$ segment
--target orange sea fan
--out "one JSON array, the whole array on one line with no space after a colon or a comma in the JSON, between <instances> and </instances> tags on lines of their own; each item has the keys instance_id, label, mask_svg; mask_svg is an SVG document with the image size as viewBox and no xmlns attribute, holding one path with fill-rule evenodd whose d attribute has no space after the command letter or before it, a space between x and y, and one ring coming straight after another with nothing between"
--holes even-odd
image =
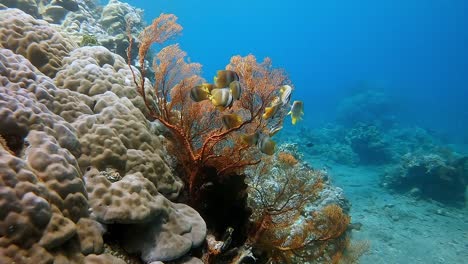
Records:
<instances>
[{"instance_id":1,"label":"orange sea fan","mask_svg":"<svg viewBox=\"0 0 468 264\"><path fill-rule=\"evenodd\" d=\"M297 164L298 162L298 160L291 154L287 152L281 152L279 153L278 154L278 160L280 164L284 166L291 167Z\"/></svg>"},{"instance_id":2,"label":"orange sea fan","mask_svg":"<svg viewBox=\"0 0 468 264\"><path fill-rule=\"evenodd\" d=\"M181 25L177 23L177 17L172 14L161 14L158 18L154 19L151 25L147 27L140 33L139 38L140 39L139 58L140 65L144 65L144 61L147 53L150 47L153 43L157 43L161 44L180 33L183 29Z\"/></svg>"}]
</instances>

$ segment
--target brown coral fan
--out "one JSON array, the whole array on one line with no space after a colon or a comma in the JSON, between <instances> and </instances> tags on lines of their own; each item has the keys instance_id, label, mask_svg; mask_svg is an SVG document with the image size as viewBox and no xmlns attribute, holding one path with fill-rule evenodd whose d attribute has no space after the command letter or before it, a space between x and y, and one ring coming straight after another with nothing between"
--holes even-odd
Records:
<instances>
[{"instance_id":1,"label":"brown coral fan","mask_svg":"<svg viewBox=\"0 0 468 264\"><path fill-rule=\"evenodd\" d=\"M260 160L255 157L256 151L241 140L240 133L252 133L267 130L267 124L262 117L267 107L271 104L279 90L280 86L289 82L283 71L272 67L271 60L267 58L262 62L258 62L254 56L250 55L246 57L234 56L226 68L236 73L242 87L242 94L237 103L233 105L231 110L240 116L241 122L235 126L222 131L222 113L215 111L214 107L207 102L194 102L189 96L192 88L203 81L200 75L201 64L187 62L185 53L175 44L164 48L154 57L153 68L155 75L154 92L155 98L148 98L145 91L145 72L144 68L139 79L132 69L134 82L143 98L152 118L159 120L171 133L174 152L177 156L184 170L189 195L196 205L199 196L197 191L203 183L204 179L203 171L215 168L217 174L221 176L239 174L246 166L258 164ZM140 64L143 65L145 57L152 43L161 43L180 32L181 26L176 23L176 17L162 14L140 34L141 43L139 51ZM285 114L283 110L275 122L280 125ZM131 62L131 47L127 59Z\"/></svg>"},{"instance_id":2,"label":"brown coral fan","mask_svg":"<svg viewBox=\"0 0 468 264\"><path fill-rule=\"evenodd\" d=\"M326 182L326 176L323 172L312 170L300 164L295 166L283 166L272 163L265 163L249 176L250 193L250 205L254 211L251 218L252 223L245 247L240 250L238 256L239 261L247 257L254 257L259 258L263 261L268 259L271 263L303 263L320 259L330 264L332 256L342 253L346 245L347 238L346 233L350 218L343 210L339 200L331 197L329 188Z\"/></svg>"}]
</instances>

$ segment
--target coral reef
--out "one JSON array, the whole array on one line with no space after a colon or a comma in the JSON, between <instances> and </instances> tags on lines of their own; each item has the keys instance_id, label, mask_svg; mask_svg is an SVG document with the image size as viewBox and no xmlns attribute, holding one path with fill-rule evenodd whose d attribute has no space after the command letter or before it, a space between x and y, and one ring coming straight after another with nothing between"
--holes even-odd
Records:
<instances>
[{"instance_id":1,"label":"coral reef","mask_svg":"<svg viewBox=\"0 0 468 264\"><path fill-rule=\"evenodd\" d=\"M361 123L357 123L354 127L348 128L335 124L327 124L322 127L313 129L305 128L300 129L295 143L308 148L308 152L316 155L325 161L333 161L342 164L353 166L360 164L372 164L376 165L387 164L391 162L400 161L401 157L406 154L412 152L424 152L428 153L436 151L443 151L446 147L425 129L418 127L404 127L396 126L392 129L386 130L370 124Z\"/></svg>"},{"instance_id":2,"label":"coral reef","mask_svg":"<svg viewBox=\"0 0 468 264\"><path fill-rule=\"evenodd\" d=\"M358 123L369 123L378 126L378 127L387 129L391 127L395 124L395 112L397 105L383 90L370 83L363 82L359 84L353 89L351 89L352 93L347 96L339 103L337 111L337 123L346 127L351 127Z\"/></svg>"},{"instance_id":3,"label":"coral reef","mask_svg":"<svg viewBox=\"0 0 468 264\"><path fill-rule=\"evenodd\" d=\"M382 184L396 191L405 192L418 197L431 199L448 204L459 205L465 203L465 192L468 185L468 157L459 157L446 151L441 153L434 152L430 154L425 153L408 153L403 156L399 165L395 168L388 170L382 177Z\"/></svg>"},{"instance_id":4,"label":"coral reef","mask_svg":"<svg viewBox=\"0 0 468 264\"><path fill-rule=\"evenodd\" d=\"M120 180L112 183L106 178L106 174L101 173L96 169L90 168L84 177L89 195L89 204L92 211L91 215L102 223L111 224L125 224L119 226L119 231L124 234L122 240L125 248L130 252L141 253L142 258L145 262L173 260L183 256L193 247L198 247L203 242L206 235L206 226L203 220L195 210L184 204L174 204L158 192L153 184L140 173L127 175Z\"/></svg>"},{"instance_id":5,"label":"coral reef","mask_svg":"<svg viewBox=\"0 0 468 264\"><path fill-rule=\"evenodd\" d=\"M126 57L126 50L129 45L126 33L126 29L134 33L140 32L144 28L143 17L143 10L133 7L126 3L121 2L117 0L110 0L107 5L103 9L98 23L106 30L107 36L100 36L100 43L122 57ZM128 28L129 25L132 28Z\"/></svg>"},{"instance_id":6,"label":"coral reef","mask_svg":"<svg viewBox=\"0 0 468 264\"><path fill-rule=\"evenodd\" d=\"M123 57L126 55L126 49L129 43L125 34L127 21L131 21L132 27L132 32L137 33L144 27L142 10L132 7L126 3L115 0L109 1L107 5L103 7L97 5L96 1L82 0L0 0L0 5L3 4L7 7L20 9L26 13L37 19L43 19L48 22L55 25L55 29L62 32L71 38L76 45L82 43L89 43L86 36L93 36L98 44L102 45Z\"/></svg>"},{"instance_id":7,"label":"coral reef","mask_svg":"<svg viewBox=\"0 0 468 264\"><path fill-rule=\"evenodd\" d=\"M98 95L110 91L120 97L125 97L131 100L134 105L144 113L147 113L147 110L142 99L138 94L131 78L131 74L126 62L123 58L111 52L104 47L100 46L76 48L67 56L63 60L63 69L58 72L54 81L57 86L81 93L85 95L92 96Z\"/></svg>"},{"instance_id":8,"label":"coral reef","mask_svg":"<svg viewBox=\"0 0 468 264\"><path fill-rule=\"evenodd\" d=\"M394 160L400 160L401 156L413 152L424 152L429 153L434 151L444 145L439 140L432 135L426 130L422 128L418 127L396 127L393 129L389 130L384 133L383 137L385 142L392 142L387 146L392 154Z\"/></svg>"},{"instance_id":9,"label":"coral reef","mask_svg":"<svg viewBox=\"0 0 468 264\"><path fill-rule=\"evenodd\" d=\"M141 112L125 96L121 99L111 92L90 96L66 89L59 89L54 85L54 81L43 75L22 56L14 54L6 49L2 49L0 55L1 87L1 125L0 133L6 146L1 148L9 155L16 154L17 160L26 159L23 171L33 170L26 180L31 183L10 186L18 193L20 201L23 196L17 186L27 187L39 195L44 192L43 200L34 198L28 194L28 200L39 204L32 206L29 201L24 205L19 204L11 209L2 210L6 216L0 222L5 227L11 226L2 244L2 256L7 264L10 258L17 258L18 263L22 263L21 257L30 255L28 250L32 250L45 262L67 258L66 263L80 263L85 260L118 263L114 258L95 255L103 252L103 230L93 219L99 219L93 214L89 216L88 195L81 175L88 165L95 165L106 172L111 168L118 168L112 175L117 182L127 181L134 174L143 173L146 178L140 177L149 184L158 197L162 197L156 189L174 199L183 185L172 174L162 157L164 155L159 136L153 133L154 126L149 123ZM16 212L22 208L37 208L45 213L35 232L30 228L22 233L11 225L11 221L19 221L16 213L9 213L12 209ZM105 148L100 148L100 142L105 145L113 134L119 145L125 158L122 164L113 163L111 152ZM203 235L204 222L199 217L197 235L194 244L199 245ZM112 61L115 55L107 51L99 53L100 49L96 47L98 51L93 54L102 62L108 62L105 55L110 55ZM3 153L0 159L2 165L13 164ZM22 177L13 171L1 174L16 179ZM185 224L181 232L185 233L193 226ZM172 209L182 219L184 214ZM13 185L12 179L1 181ZM151 252L152 248L145 245L146 252ZM31 240L24 241L23 235L29 236ZM56 234L50 234L48 230L58 230ZM151 221L160 221L156 214ZM152 242L153 247L157 247L158 243ZM62 70L67 72L68 65ZM120 179L114 175L122 175ZM189 209L181 209L183 213ZM167 200L167 205L173 204ZM102 141L98 141L101 134ZM23 217L24 221L30 221Z\"/></svg>"},{"instance_id":10,"label":"coral reef","mask_svg":"<svg viewBox=\"0 0 468 264\"><path fill-rule=\"evenodd\" d=\"M301 221L309 223L304 230L311 236L289 245L312 244L319 261L327 262L342 249L348 223L348 207L339 189L331 187L325 175L302 164L300 155L290 152L298 146L282 146L267 167L251 167L249 171L243 171L249 165L259 164L266 156L260 150L241 141L241 134L259 131L264 134L280 127L289 105L286 101L273 118L262 118L266 108L272 108L280 86L289 82L284 71L273 67L270 60L259 61L252 55L244 57L234 56L226 68L239 74L242 94L227 111L240 113L245 121L237 127L223 128L222 111L208 102L196 103L190 100L190 89L204 81L200 76L200 64L186 62L186 55L177 44L165 47L156 56L154 63L155 83L143 78L147 70L144 66L141 73L121 57L130 43L136 44L128 50L136 52L140 43L139 66L146 65L145 57L152 42L163 42L180 31L174 15L164 15L155 25L160 26L127 41L126 36L139 32L143 24L141 11L115 0L101 9L93 0L20 0L16 1L2 0L0 7L0 263L7 263L189 263L203 263L201 259L208 250L205 240L207 235L223 241L222 257L235 258L227 252L247 253L244 243L255 246L268 255L263 243L267 237L291 241L300 237ZM286 204L293 216L284 230L292 231L287 237L272 225L258 229L260 219L279 220L268 210L284 202L284 198L296 204ZM267 208L263 207L245 181L252 184L257 176L267 183L262 187L264 192L283 188L289 190ZM77 46L82 41L87 42L86 36L93 36L92 43L106 46ZM199 212L182 202L197 204ZM304 189L303 195L297 198L291 194ZM196 194L197 201L186 200ZM286 174L293 176L291 181L285 179ZM276 250L284 250L275 243Z\"/></svg>"},{"instance_id":11,"label":"coral reef","mask_svg":"<svg viewBox=\"0 0 468 264\"><path fill-rule=\"evenodd\" d=\"M346 246L347 236L346 231L351 218L345 213L349 211L349 205L344 197L341 189L332 187L327 183L328 178L325 172L313 170L301 163L290 166L285 166L271 159L257 168L255 172L249 174L249 204L253 210L252 221L245 246L241 249L238 255L238 261L246 259L248 255L252 259L258 258L260 263L267 259L273 263L305 263L309 261L321 261L329 263L335 254L340 254ZM274 159L282 159L279 154ZM246 254L247 250L252 252Z\"/></svg>"},{"instance_id":12,"label":"coral reef","mask_svg":"<svg viewBox=\"0 0 468 264\"><path fill-rule=\"evenodd\" d=\"M9 9L5 10L0 10L0 45L5 48L9 49L16 53L24 56L36 67L43 73L50 77L54 77L56 73L61 67L63 58L72 50L76 47L75 43L50 26L44 21L34 19L33 17L17 9Z\"/></svg>"},{"instance_id":13,"label":"coral reef","mask_svg":"<svg viewBox=\"0 0 468 264\"><path fill-rule=\"evenodd\" d=\"M0 117L0 134L14 155L3 148L0 149L0 183L2 212L0 224L1 237L0 241L1 251L0 257L2 263L25 263L33 259L39 263L64 262L83 262L94 254L102 254L102 232L98 223L89 218L87 195L75 155L80 156L80 145L73 128L63 119L48 109L41 101L47 101L53 97L48 92L56 89L52 84L51 80L37 71L25 58L6 49L0 49ZM102 263L114 263L112 256L101 256ZM78 229L85 224L87 228Z\"/></svg>"},{"instance_id":14,"label":"coral reef","mask_svg":"<svg viewBox=\"0 0 468 264\"><path fill-rule=\"evenodd\" d=\"M345 139L348 144L352 149L354 153L358 155L361 163L368 164L375 164L387 162L390 158L390 154L388 150L388 144L383 139L383 135L376 126L362 123L358 123L350 130L346 133Z\"/></svg>"},{"instance_id":15,"label":"coral reef","mask_svg":"<svg viewBox=\"0 0 468 264\"><path fill-rule=\"evenodd\" d=\"M347 130L346 130L341 126L330 124L328 124L320 128L314 129L301 128L298 133L297 140L298 140L297 144L306 147L308 152L316 155L326 161L331 161L352 166L356 166L360 161L358 154L354 152L350 145L346 142L345 138Z\"/></svg>"},{"instance_id":16,"label":"coral reef","mask_svg":"<svg viewBox=\"0 0 468 264\"><path fill-rule=\"evenodd\" d=\"M0 3L1 4L5 5L5 7L13 8L17 8L32 16L36 18L40 17L39 14L38 4L36 0L1 0Z\"/></svg>"}]
</instances>

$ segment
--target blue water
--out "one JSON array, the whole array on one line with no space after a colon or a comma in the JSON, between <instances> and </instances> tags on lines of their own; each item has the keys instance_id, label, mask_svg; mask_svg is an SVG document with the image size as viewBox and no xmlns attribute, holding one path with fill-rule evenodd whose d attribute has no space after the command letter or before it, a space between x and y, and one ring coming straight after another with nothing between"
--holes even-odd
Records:
<instances>
[{"instance_id":1,"label":"blue water","mask_svg":"<svg viewBox=\"0 0 468 264\"><path fill-rule=\"evenodd\" d=\"M403 0L381 1L368 0L352 1L325 0L315 1L284 1L278 0L258 1L244 0L224 2L210 0L200 1L175 0L169 1L152 1L135 0L126 2L145 10L145 19L150 21L162 12L175 14L184 28L182 36L177 39L192 60L204 64L204 77L209 81L218 69L224 68L233 54L245 55L251 53L260 58L267 56L271 57L275 65L286 69L296 88L294 98L304 98L306 108L305 125L317 126L334 118L337 103L357 81L371 81L397 98L395 112L400 121L425 127L451 136L454 140L463 138L468 130L468 109L465 105L468 94L468 20L466 16L468 1L460 0Z\"/></svg>"}]
</instances>

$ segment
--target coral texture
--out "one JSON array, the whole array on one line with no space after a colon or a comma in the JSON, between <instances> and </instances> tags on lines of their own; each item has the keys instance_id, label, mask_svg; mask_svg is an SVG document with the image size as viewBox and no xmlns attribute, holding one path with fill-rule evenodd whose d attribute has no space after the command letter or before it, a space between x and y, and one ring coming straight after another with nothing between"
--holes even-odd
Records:
<instances>
[{"instance_id":1,"label":"coral texture","mask_svg":"<svg viewBox=\"0 0 468 264\"><path fill-rule=\"evenodd\" d=\"M119 97L125 97L130 99L134 105L140 109L144 113L148 112L143 101L137 92L129 69L127 64L123 58L111 52L107 49L101 46L94 46L92 47L83 47L73 50L63 61L64 69L59 72L55 78L55 82L58 87L65 88L86 95L91 96L103 94L107 91L111 91Z\"/></svg>"},{"instance_id":2,"label":"coral texture","mask_svg":"<svg viewBox=\"0 0 468 264\"><path fill-rule=\"evenodd\" d=\"M379 129L376 126L362 123L358 123L346 134L345 139L355 153L358 154L361 163L373 163L373 164L386 162L390 159L390 154L388 148L388 143L384 141L383 136Z\"/></svg>"},{"instance_id":3,"label":"coral texture","mask_svg":"<svg viewBox=\"0 0 468 264\"><path fill-rule=\"evenodd\" d=\"M0 49L0 134L5 140L8 147L13 153L8 152L3 146L0 150L0 203L1 207L0 224L1 263L29 263L33 261L39 263L65 262L70 263L79 263L84 261L86 254L102 254L102 235L99 231L99 224L93 220L89 219L87 195L75 155L80 155L80 145L73 128L64 119L50 111L43 103L53 97L48 91L56 91L50 79L39 72L23 57L5 49ZM84 222L88 226L95 226L94 230L78 231ZM105 263L113 263L109 258Z\"/></svg>"},{"instance_id":4,"label":"coral texture","mask_svg":"<svg viewBox=\"0 0 468 264\"><path fill-rule=\"evenodd\" d=\"M75 43L64 36L58 31L51 27L47 22L35 19L31 16L17 9L8 9L6 10L0 10L0 43L3 47L11 50L17 54L21 54L26 58L43 73L50 77L54 77L57 71L61 68L63 57L67 55L69 51L76 47Z\"/></svg>"},{"instance_id":5,"label":"coral texture","mask_svg":"<svg viewBox=\"0 0 468 264\"><path fill-rule=\"evenodd\" d=\"M94 107L95 114L81 117L74 122L82 148L82 154L79 159L80 166L83 170L90 166L94 166L101 171L111 168L116 170L122 176L133 173L140 172L156 186L158 191L171 198L175 198L178 194L182 187L181 181L173 175L169 167L163 159L164 155L160 138L151 133L151 128L141 112L133 106L127 98L119 98L114 94L110 92L96 97L96 103Z\"/></svg>"},{"instance_id":6,"label":"coral texture","mask_svg":"<svg viewBox=\"0 0 468 264\"><path fill-rule=\"evenodd\" d=\"M162 214L167 214L168 200L158 193L154 185L139 173L127 175L120 180L112 183L105 176L95 169L91 169L85 175L86 184L90 199L90 207L95 218L104 223L123 223L125 224L146 222Z\"/></svg>"},{"instance_id":7,"label":"coral texture","mask_svg":"<svg viewBox=\"0 0 468 264\"><path fill-rule=\"evenodd\" d=\"M124 245L129 252L141 252L141 257L145 262L160 261L170 261L182 257L192 248L200 246L204 241L207 231L205 223L199 214L192 208L184 204L173 204L168 208L168 213L164 217L160 217L144 225L139 225L129 228L124 236Z\"/></svg>"},{"instance_id":8,"label":"coral texture","mask_svg":"<svg viewBox=\"0 0 468 264\"><path fill-rule=\"evenodd\" d=\"M101 222L108 223L132 224L120 227L124 234L125 247L131 252L138 252L142 254L142 259L148 262L159 260L174 260L186 254L191 248L200 246L204 240L207 231L205 223L201 217L195 210L184 204L174 204L158 193L153 183L143 177L140 173L130 174L115 182L109 181L104 174L93 168L85 174L86 187L89 193L89 199L92 210L92 215Z\"/></svg>"}]
</instances>

